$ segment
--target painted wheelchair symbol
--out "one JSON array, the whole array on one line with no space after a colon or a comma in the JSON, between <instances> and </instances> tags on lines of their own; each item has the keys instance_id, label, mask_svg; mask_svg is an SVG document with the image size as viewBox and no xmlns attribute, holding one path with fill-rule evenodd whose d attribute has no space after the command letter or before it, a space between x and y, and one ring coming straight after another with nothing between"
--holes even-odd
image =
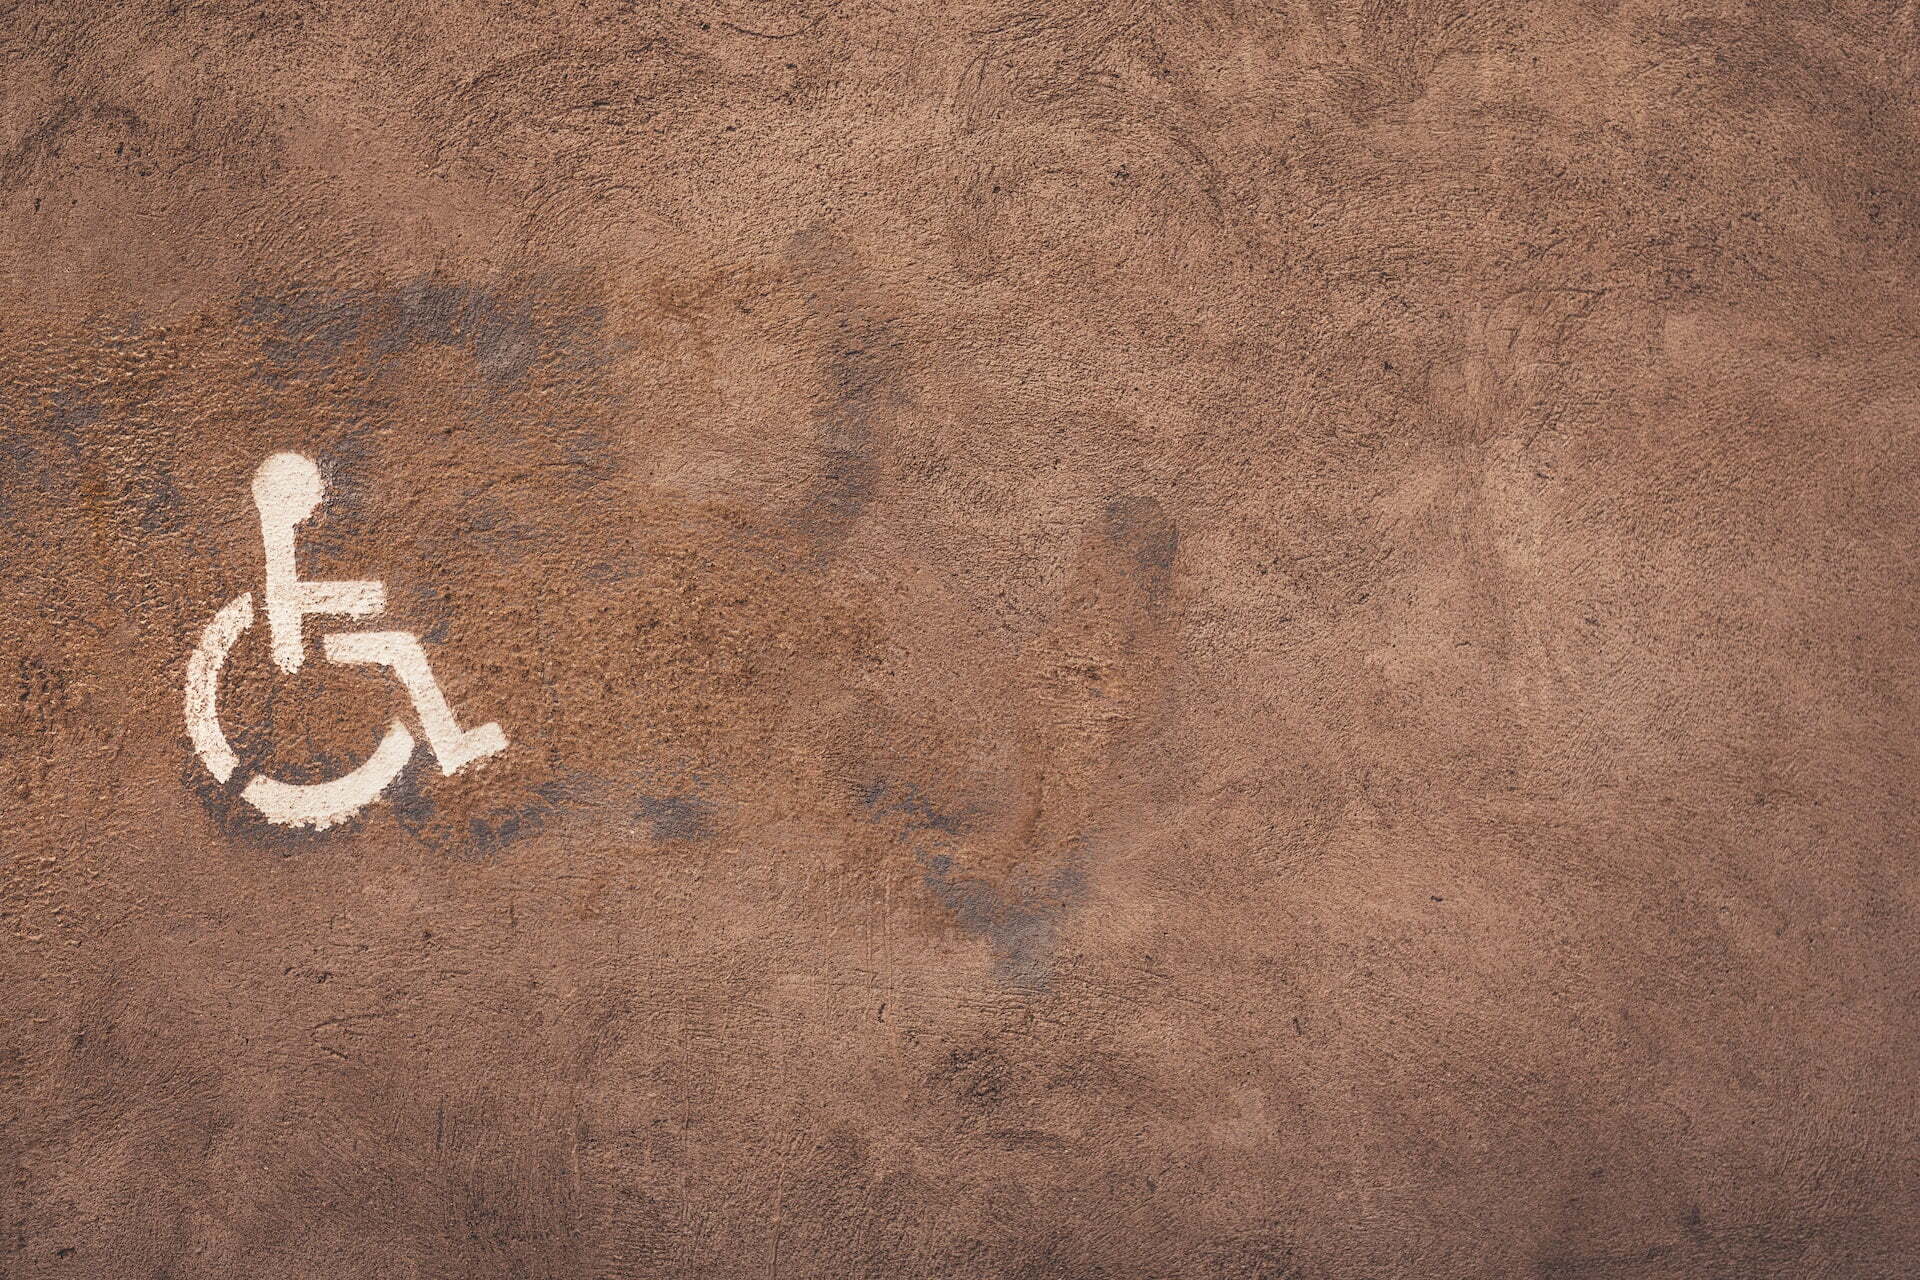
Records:
<instances>
[{"instance_id":1,"label":"painted wheelchair symbol","mask_svg":"<svg viewBox=\"0 0 1920 1280\"><path fill-rule=\"evenodd\" d=\"M302 581L295 570L295 530L321 503L325 489L317 465L302 455L281 452L268 458L257 470L251 484L265 548L264 608L274 662L284 673L298 673L305 659L303 625L307 615L367 618L381 614L386 602L381 581ZM405 631L331 633L323 638L322 651L329 662L390 666L409 696L428 745L445 776L503 750L508 742L498 723L462 731L432 673L418 637ZM366 762L340 777L321 783L295 784L256 774L241 791L241 797L274 823L323 829L344 820L378 797L405 767L416 745L412 732L396 718ZM240 765L217 718L220 673L234 644L255 620L253 596L242 594L215 613L189 660L185 688L186 728L202 762L217 781L225 785Z\"/></svg>"}]
</instances>

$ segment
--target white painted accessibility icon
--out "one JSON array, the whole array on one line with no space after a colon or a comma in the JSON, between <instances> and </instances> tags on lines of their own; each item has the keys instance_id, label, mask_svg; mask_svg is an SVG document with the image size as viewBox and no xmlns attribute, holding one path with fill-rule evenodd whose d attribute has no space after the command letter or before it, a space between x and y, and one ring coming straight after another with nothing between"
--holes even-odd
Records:
<instances>
[{"instance_id":1,"label":"white painted accessibility icon","mask_svg":"<svg viewBox=\"0 0 1920 1280\"><path fill-rule=\"evenodd\" d=\"M265 548L264 606L274 662L284 673L298 673L305 659L303 625L307 615L367 618L380 614L386 605L382 581L303 581L296 575L295 530L321 503L325 489L318 467L307 456L278 452L258 467L251 485ZM497 722L463 732L430 669L418 636L403 631L329 633L321 644L327 661L390 666L410 697L415 714L444 776L505 749L508 740ZM341 777L321 783L293 784L256 774L242 790L241 797L274 823L323 829L345 820L378 797L405 767L415 747L414 735L396 718L368 760ZM220 673L232 648L256 617L250 592L227 603L209 623L188 663L185 691L186 728L200 758L217 782L226 784L240 764L217 719Z\"/></svg>"}]
</instances>

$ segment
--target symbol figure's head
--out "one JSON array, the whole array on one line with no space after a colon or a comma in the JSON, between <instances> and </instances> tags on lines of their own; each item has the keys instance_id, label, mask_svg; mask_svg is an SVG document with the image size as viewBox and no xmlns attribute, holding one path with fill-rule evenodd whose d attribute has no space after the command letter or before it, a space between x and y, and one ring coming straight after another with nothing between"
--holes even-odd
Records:
<instances>
[{"instance_id":1,"label":"symbol figure's head","mask_svg":"<svg viewBox=\"0 0 1920 1280\"><path fill-rule=\"evenodd\" d=\"M290 452L281 452L268 457L257 469L252 482L254 500L263 517L275 523L295 524L305 519L319 505L325 488L318 467L310 458Z\"/></svg>"}]
</instances>

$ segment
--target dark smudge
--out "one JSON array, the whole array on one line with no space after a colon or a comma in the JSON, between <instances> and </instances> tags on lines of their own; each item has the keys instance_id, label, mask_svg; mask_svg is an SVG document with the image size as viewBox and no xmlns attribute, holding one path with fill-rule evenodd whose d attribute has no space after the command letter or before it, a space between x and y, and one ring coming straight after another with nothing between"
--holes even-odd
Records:
<instances>
[{"instance_id":1,"label":"dark smudge","mask_svg":"<svg viewBox=\"0 0 1920 1280\"><path fill-rule=\"evenodd\" d=\"M933 897L966 932L987 942L993 950L998 974L1005 981L1043 985L1060 918L1083 897L1084 877L1076 858L1041 875L1017 875L998 885L967 871L949 849L947 838L963 834L972 825L968 817L939 807L917 787L899 782L876 781L861 789L856 798L873 820L897 824L900 840L909 845L923 870L923 881Z\"/></svg>"},{"instance_id":2,"label":"dark smudge","mask_svg":"<svg viewBox=\"0 0 1920 1280\"><path fill-rule=\"evenodd\" d=\"M0 432L0 517L12 517L16 508L37 498L45 502L73 489L83 449L83 432L103 417L106 410L83 393L68 391L53 396L45 409L24 426Z\"/></svg>"},{"instance_id":3,"label":"dark smudge","mask_svg":"<svg viewBox=\"0 0 1920 1280\"><path fill-rule=\"evenodd\" d=\"M599 341L606 323L603 308L554 301L557 293L528 286L488 286L422 278L398 286L299 291L287 296L257 296L243 310L243 324L260 331L267 362L260 376L278 385L300 376L334 376L360 351L378 361L422 344L466 350L484 382L495 389L519 384L535 366L567 372L585 372L603 365Z\"/></svg>"},{"instance_id":4,"label":"dark smudge","mask_svg":"<svg viewBox=\"0 0 1920 1280\"><path fill-rule=\"evenodd\" d=\"M790 254L797 277L804 283L806 311L822 337L816 363L819 370L817 400L811 416L818 453L817 471L793 518L796 525L811 536L831 541L843 539L877 494L885 412L905 398L898 350L902 343L895 322L874 313L863 295L864 271L845 242L832 232L814 230L794 237Z\"/></svg>"},{"instance_id":5,"label":"dark smudge","mask_svg":"<svg viewBox=\"0 0 1920 1280\"><path fill-rule=\"evenodd\" d=\"M1179 546L1178 529L1159 501L1151 496L1127 495L1110 501L1104 510L1103 533L1129 557L1152 598L1164 596L1170 584Z\"/></svg>"},{"instance_id":6,"label":"dark smudge","mask_svg":"<svg viewBox=\"0 0 1920 1280\"><path fill-rule=\"evenodd\" d=\"M397 821L415 840L431 850L458 861L484 864L517 842L547 830L574 805L583 780L578 777L562 777L535 785L514 797L485 805L469 802L458 805L458 814L436 800L437 789L449 782L435 769L410 769L391 787L389 796ZM423 747L416 752L416 761L427 753Z\"/></svg>"},{"instance_id":7,"label":"dark smudge","mask_svg":"<svg viewBox=\"0 0 1920 1280\"><path fill-rule=\"evenodd\" d=\"M711 806L694 796L681 794L656 797L642 796L638 798L635 809L638 819L649 824L652 838L657 843L701 838L710 833Z\"/></svg>"},{"instance_id":8,"label":"dark smudge","mask_svg":"<svg viewBox=\"0 0 1920 1280\"><path fill-rule=\"evenodd\" d=\"M936 808L920 789L909 784L874 781L859 793L860 803L876 817L898 817L904 819L908 831L934 831L956 835L964 829L965 821L961 816L944 812Z\"/></svg>"},{"instance_id":9,"label":"dark smudge","mask_svg":"<svg viewBox=\"0 0 1920 1280\"><path fill-rule=\"evenodd\" d=\"M964 930L987 941L993 949L998 972L1002 980L1044 985L1059 921L1084 895L1084 874L1076 863L1056 868L1036 879L997 886L963 872L949 854L920 851L915 854L925 869L924 884Z\"/></svg>"}]
</instances>

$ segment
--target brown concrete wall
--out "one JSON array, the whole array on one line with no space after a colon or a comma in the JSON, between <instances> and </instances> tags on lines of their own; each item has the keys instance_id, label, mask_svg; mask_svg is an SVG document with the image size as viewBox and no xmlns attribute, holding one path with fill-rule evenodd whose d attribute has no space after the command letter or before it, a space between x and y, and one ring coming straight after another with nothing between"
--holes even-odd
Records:
<instances>
[{"instance_id":1,"label":"brown concrete wall","mask_svg":"<svg viewBox=\"0 0 1920 1280\"><path fill-rule=\"evenodd\" d=\"M1915 843L1920 19L1895 4L755 3L24 0L0 14L0 965L0 1271L10 1277L1288 1277L1905 1277L1920 1272ZM300 540L303 572L387 581L393 625L419 633L460 716L506 727L507 752L450 778L423 753L379 804L328 832L275 827L208 775L182 727L186 658L212 614L263 574L248 478L278 448L312 455L332 489ZM377 667L274 668L257 627L236 648L221 710L246 772L313 781L355 764L405 701Z\"/></svg>"}]
</instances>

